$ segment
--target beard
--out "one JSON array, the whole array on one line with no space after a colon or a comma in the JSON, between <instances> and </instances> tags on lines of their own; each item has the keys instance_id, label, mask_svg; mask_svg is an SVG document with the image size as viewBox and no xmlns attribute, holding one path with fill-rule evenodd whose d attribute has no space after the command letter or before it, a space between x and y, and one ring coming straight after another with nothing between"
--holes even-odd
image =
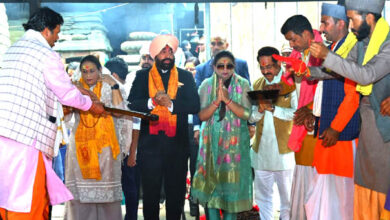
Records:
<instances>
[{"instance_id":1,"label":"beard","mask_svg":"<svg viewBox=\"0 0 390 220\"><path fill-rule=\"evenodd\" d=\"M169 70L170 70L174 67L175 63L175 58L172 59L168 58L161 60L160 60L156 57L155 61L156 65L157 68L159 69L166 70L164 71ZM165 63L165 61L170 61L169 63Z\"/></svg>"},{"instance_id":2,"label":"beard","mask_svg":"<svg viewBox=\"0 0 390 220\"><path fill-rule=\"evenodd\" d=\"M153 66L151 64L146 62L147 63L143 63L141 66L142 69L150 68Z\"/></svg>"},{"instance_id":3,"label":"beard","mask_svg":"<svg viewBox=\"0 0 390 220\"><path fill-rule=\"evenodd\" d=\"M369 26L365 20L364 20L362 24L361 25L358 30L354 29L351 29L351 31L355 34L358 41L362 41L364 39L369 36L371 29L371 27Z\"/></svg>"}]
</instances>

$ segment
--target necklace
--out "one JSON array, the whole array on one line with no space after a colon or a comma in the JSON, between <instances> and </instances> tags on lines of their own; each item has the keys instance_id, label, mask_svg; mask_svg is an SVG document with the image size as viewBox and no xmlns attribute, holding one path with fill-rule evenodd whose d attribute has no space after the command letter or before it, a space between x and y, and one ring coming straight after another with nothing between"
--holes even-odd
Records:
<instances>
[{"instance_id":1,"label":"necklace","mask_svg":"<svg viewBox=\"0 0 390 220\"><path fill-rule=\"evenodd\" d=\"M94 128L97 124L99 121L101 116L99 115L98 119L94 122L92 126L87 125L83 118L84 118L80 113L80 120L83 125L87 128Z\"/></svg>"}]
</instances>

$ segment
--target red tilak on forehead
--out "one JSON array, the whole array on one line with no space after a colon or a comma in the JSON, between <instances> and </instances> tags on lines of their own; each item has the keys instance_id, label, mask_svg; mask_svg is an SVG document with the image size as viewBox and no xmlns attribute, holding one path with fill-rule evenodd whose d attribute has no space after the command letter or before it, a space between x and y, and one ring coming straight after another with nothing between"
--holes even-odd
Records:
<instances>
[{"instance_id":1,"label":"red tilak on forehead","mask_svg":"<svg viewBox=\"0 0 390 220\"><path fill-rule=\"evenodd\" d=\"M83 68L85 70L89 70L89 66L88 65L84 65Z\"/></svg>"},{"instance_id":2,"label":"red tilak on forehead","mask_svg":"<svg viewBox=\"0 0 390 220\"><path fill-rule=\"evenodd\" d=\"M228 61L226 60L222 61L226 64Z\"/></svg>"},{"instance_id":3,"label":"red tilak on forehead","mask_svg":"<svg viewBox=\"0 0 390 220\"><path fill-rule=\"evenodd\" d=\"M261 64L261 66L266 66L266 65L265 61L262 61Z\"/></svg>"}]
</instances>

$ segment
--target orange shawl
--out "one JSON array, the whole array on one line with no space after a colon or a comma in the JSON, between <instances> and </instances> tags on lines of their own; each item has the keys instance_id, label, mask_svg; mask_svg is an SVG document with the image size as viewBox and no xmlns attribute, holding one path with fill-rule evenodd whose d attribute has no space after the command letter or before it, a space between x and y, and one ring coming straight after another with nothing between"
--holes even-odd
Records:
<instances>
[{"instance_id":1,"label":"orange shawl","mask_svg":"<svg viewBox=\"0 0 390 220\"><path fill-rule=\"evenodd\" d=\"M101 180L101 175L98 154L102 152L102 148L109 146L111 147L113 158L116 159L120 152L120 149L116 135L113 118L109 115L105 116L98 116L86 111L80 111L80 121L75 134L76 154L81 173L84 179L92 179ZM102 83L100 80L94 88L93 91L100 100L101 95ZM83 87L89 89L89 86L81 78L80 82Z\"/></svg>"},{"instance_id":2,"label":"orange shawl","mask_svg":"<svg viewBox=\"0 0 390 220\"><path fill-rule=\"evenodd\" d=\"M153 135L157 135L159 131L164 131L168 137L174 137L176 134L177 115L172 115L168 108L164 106L158 105L154 103L155 108L150 112L159 116L159 121L150 121L149 129L149 133ZM166 91L163 84L160 74L157 69L155 63L149 73L149 80L148 84L149 90L149 97L153 99L156 95L157 92L164 92ZM177 91L178 87L178 71L175 65L170 72L170 76L168 84L168 89L167 93L172 100L176 98Z\"/></svg>"}]
</instances>

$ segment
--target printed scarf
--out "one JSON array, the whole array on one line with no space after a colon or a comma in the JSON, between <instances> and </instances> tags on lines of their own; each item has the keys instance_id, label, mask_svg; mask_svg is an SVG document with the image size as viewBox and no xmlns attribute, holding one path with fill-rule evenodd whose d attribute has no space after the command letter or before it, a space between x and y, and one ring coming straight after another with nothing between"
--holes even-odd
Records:
<instances>
[{"instance_id":1,"label":"printed scarf","mask_svg":"<svg viewBox=\"0 0 390 220\"><path fill-rule=\"evenodd\" d=\"M102 152L102 148L110 146L114 160L120 153L120 149L117 137L115 131L114 122L112 116L108 115L106 116L94 115L87 111L80 111L80 121L75 134L76 154L81 173L84 179L92 179L101 180L101 175L98 154ZM93 91L100 100L101 96L102 83L100 80L93 89ZM84 88L89 89L89 87L81 77L80 82Z\"/></svg>"}]
</instances>

